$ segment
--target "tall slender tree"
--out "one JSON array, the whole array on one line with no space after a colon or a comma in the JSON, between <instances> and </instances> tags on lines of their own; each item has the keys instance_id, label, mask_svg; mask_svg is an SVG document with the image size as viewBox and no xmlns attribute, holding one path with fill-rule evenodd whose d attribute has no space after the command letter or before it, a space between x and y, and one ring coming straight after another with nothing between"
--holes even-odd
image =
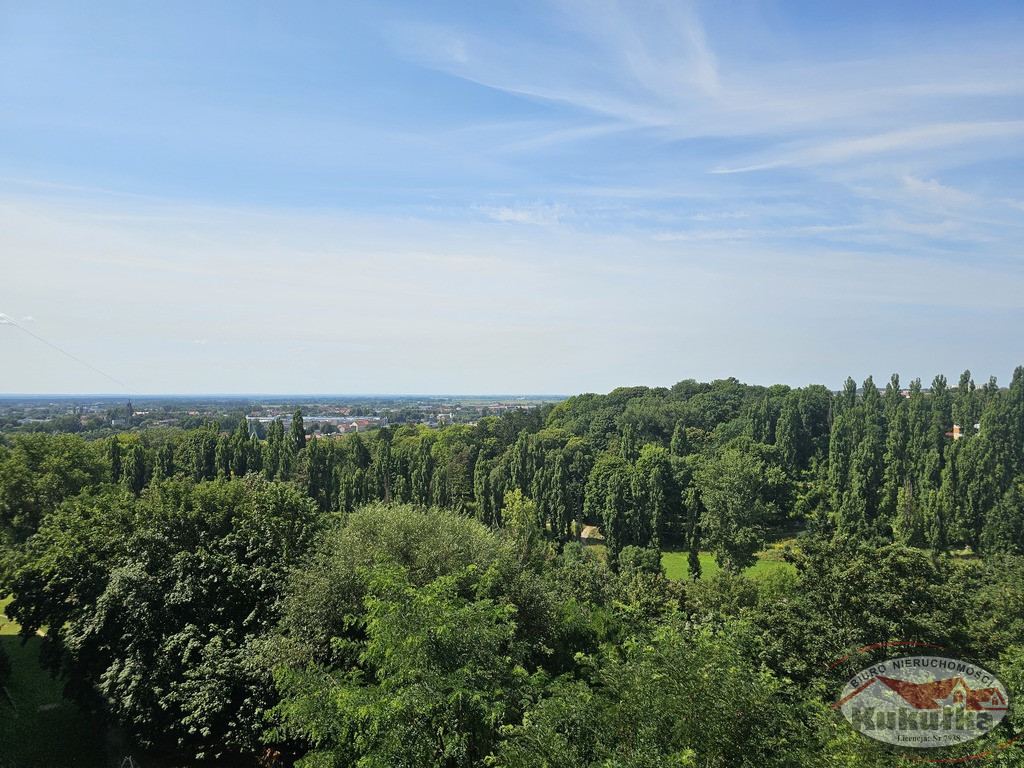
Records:
<instances>
[{"instance_id":1,"label":"tall slender tree","mask_svg":"<svg viewBox=\"0 0 1024 768\"><path fill-rule=\"evenodd\" d=\"M293 415L290 430L290 442L292 450L296 456L306 447L306 436L302 413L301 409L297 409Z\"/></svg>"},{"instance_id":2,"label":"tall slender tree","mask_svg":"<svg viewBox=\"0 0 1024 768\"><path fill-rule=\"evenodd\" d=\"M490 478L491 468L483 450L478 453L474 469L474 497L476 505L477 518L486 525L495 525L494 511Z\"/></svg>"}]
</instances>

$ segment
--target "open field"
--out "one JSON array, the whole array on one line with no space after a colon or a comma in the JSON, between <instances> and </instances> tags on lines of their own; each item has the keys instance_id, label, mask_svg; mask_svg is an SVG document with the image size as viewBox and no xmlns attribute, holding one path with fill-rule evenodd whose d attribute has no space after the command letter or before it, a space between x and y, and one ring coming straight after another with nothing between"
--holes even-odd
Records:
<instances>
[{"instance_id":1,"label":"open field","mask_svg":"<svg viewBox=\"0 0 1024 768\"><path fill-rule=\"evenodd\" d=\"M53 678L39 663L40 638L31 638L25 645L17 635L19 627L2 612L9 600L0 601L0 642L12 660L12 676L6 692L0 690L0 768L98 768L105 764L102 735L75 705L63 697L61 683Z\"/></svg>"},{"instance_id":2,"label":"open field","mask_svg":"<svg viewBox=\"0 0 1024 768\"><path fill-rule=\"evenodd\" d=\"M745 575L754 578L758 578L770 573L781 571L796 572L793 564L783 561L776 545L771 549L758 553L756 562L743 571ZM661 564L667 578L673 580L684 580L689 576L688 555L687 550L668 550L662 552ZM712 553L702 550L699 554L701 566L701 578L708 578L715 575L721 570ZM590 544L587 548L602 559L606 557L606 547L602 544Z\"/></svg>"},{"instance_id":3,"label":"open field","mask_svg":"<svg viewBox=\"0 0 1024 768\"><path fill-rule=\"evenodd\" d=\"M688 551L667 551L662 554L662 564L667 578L675 580L683 580L689 576ZM793 570L793 565L778 559L773 551L758 553L758 560L744 571L745 575L755 578L780 570ZM707 578L717 574L720 568L712 553L701 551L699 555L702 578Z\"/></svg>"}]
</instances>

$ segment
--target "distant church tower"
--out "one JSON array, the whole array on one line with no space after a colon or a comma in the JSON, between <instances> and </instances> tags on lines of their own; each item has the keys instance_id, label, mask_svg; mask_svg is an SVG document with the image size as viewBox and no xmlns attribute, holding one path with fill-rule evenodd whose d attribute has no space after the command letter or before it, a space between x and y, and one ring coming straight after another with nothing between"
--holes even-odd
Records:
<instances>
[{"instance_id":1,"label":"distant church tower","mask_svg":"<svg viewBox=\"0 0 1024 768\"><path fill-rule=\"evenodd\" d=\"M125 423L126 421L126 426L130 428L132 425L133 413L133 409L132 402L129 400L126 407L126 416Z\"/></svg>"}]
</instances>

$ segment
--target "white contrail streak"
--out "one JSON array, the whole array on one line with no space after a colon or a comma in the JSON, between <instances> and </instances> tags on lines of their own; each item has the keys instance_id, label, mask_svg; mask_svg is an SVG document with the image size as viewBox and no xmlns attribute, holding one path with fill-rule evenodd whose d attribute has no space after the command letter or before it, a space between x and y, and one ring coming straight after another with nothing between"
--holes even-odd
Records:
<instances>
[{"instance_id":1,"label":"white contrail streak","mask_svg":"<svg viewBox=\"0 0 1024 768\"><path fill-rule=\"evenodd\" d=\"M5 313L0 313L0 324L8 324L13 326L64 355L117 384L121 387L137 395L142 395L142 393L122 382L116 378L102 371L56 345L48 341L33 333L17 322L10 316Z\"/></svg>"}]
</instances>

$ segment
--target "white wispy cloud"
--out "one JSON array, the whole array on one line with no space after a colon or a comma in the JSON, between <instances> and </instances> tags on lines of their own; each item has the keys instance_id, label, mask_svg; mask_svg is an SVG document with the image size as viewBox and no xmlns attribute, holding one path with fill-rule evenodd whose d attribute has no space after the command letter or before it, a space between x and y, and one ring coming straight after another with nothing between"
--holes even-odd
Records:
<instances>
[{"instance_id":1,"label":"white wispy cloud","mask_svg":"<svg viewBox=\"0 0 1024 768\"><path fill-rule=\"evenodd\" d=\"M749 28L732 40L722 37L723 24L703 23L720 11L716 6L674 2L642 4L606 1L557 3L551 22L560 34L527 40L494 35L468 25L431 28L426 36L407 26L402 43L418 62L462 79L553 106L550 120L464 127L460 143L499 163L557 165L563 181L531 189L538 201L530 205L483 202L478 209L499 222L582 231L630 232L623 255L669 250L671 261L700 260L711 281L702 290L737 292L725 278L729 265L747 275L760 274L748 264L735 265L728 251L741 250L756 262L779 248L816 254L813 271L830 258L850 260L850 251L883 254L888 260L919 258L883 299L893 305L936 306L946 287L928 280L923 294L916 289L922 273L958 258L1003 265L1020 253L1020 222L1014 221L1013 184L988 175L982 182L961 169L1020 156L1024 131L1024 56L1009 33L964 28L954 42L916 38L851 59L799 40L787 47ZM821 279L798 278L784 266L758 279L781 293L811 284L810 295L882 296L878 286L867 284L858 292ZM748 57L734 41L746 35L762 47L761 58ZM1017 301L1007 294L995 305L1011 312ZM757 295L737 300L759 305ZM987 295L977 278L978 296Z\"/></svg>"},{"instance_id":2,"label":"white wispy cloud","mask_svg":"<svg viewBox=\"0 0 1024 768\"><path fill-rule=\"evenodd\" d=\"M568 205L535 203L537 204L514 206L480 206L479 210L489 217L499 222L535 225L540 226L554 226L574 214Z\"/></svg>"},{"instance_id":3,"label":"white wispy cloud","mask_svg":"<svg viewBox=\"0 0 1024 768\"><path fill-rule=\"evenodd\" d=\"M713 173L740 173L791 166L824 165L852 162L868 156L890 153L927 153L964 143L979 144L1006 139L1016 140L1024 134L1024 119L1015 121L946 123L920 126L867 136L845 139L807 147L764 162L733 168L714 168Z\"/></svg>"},{"instance_id":4,"label":"white wispy cloud","mask_svg":"<svg viewBox=\"0 0 1024 768\"><path fill-rule=\"evenodd\" d=\"M958 209L967 206L973 205L977 200L976 196L958 189L945 185L934 179L921 179L908 174L902 177L903 184L908 194L929 201L944 210Z\"/></svg>"},{"instance_id":5,"label":"white wispy cloud","mask_svg":"<svg viewBox=\"0 0 1024 768\"><path fill-rule=\"evenodd\" d=\"M500 41L464 29L446 28L433 24L396 25L393 32L403 52L426 64L471 81L506 92L566 104L635 125L670 125L691 97L713 98L720 90L717 62L693 8L687 3L655 3L641 7L610 1L561 4L563 31L570 37L561 46L514 39L512 35Z\"/></svg>"},{"instance_id":6,"label":"white wispy cloud","mask_svg":"<svg viewBox=\"0 0 1024 768\"><path fill-rule=\"evenodd\" d=\"M558 3L563 44L516 39L513 34L500 38L469 28L405 27L399 34L406 50L420 62L466 80L514 94L576 107L592 115L592 122L547 131L545 141L587 141L586 131L657 130L663 142L710 137L759 139L761 158L754 159L745 146L724 162L709 162L704 170L733 173L789 167L849 165L871 156L932 153L947 147L969 148L987 156L993 153L992 143L1017 143L1024 129L1014 104L1024 92L1024 53L1007 39L982 36L986 31L964 29L962 38L938 50L938 41L903 41L902 47L859 60L829 60L828 52L779 49L776 57L750 61L732 44L711 39L700 15L720 12L715 6L675 2L630 3L603 1ZM509 138L508 145L529 148L529 140Z\"/></svg>"},{"instance_id":7,"label":"white wispy cloud","mask_svg":"<svg viewBox=\"0 0 1024 768\"><path fill-rule=\"evenodd\" d=\"M662 232L654 235L653 240L667 242L692 241L731 241L750 240L765 241L831 233L842 233L865 229L863 224L847 224L843 225L822 225L780 226L759 228L709 229L695 229L687 231Z\"/></svg>"}]
</instances>

